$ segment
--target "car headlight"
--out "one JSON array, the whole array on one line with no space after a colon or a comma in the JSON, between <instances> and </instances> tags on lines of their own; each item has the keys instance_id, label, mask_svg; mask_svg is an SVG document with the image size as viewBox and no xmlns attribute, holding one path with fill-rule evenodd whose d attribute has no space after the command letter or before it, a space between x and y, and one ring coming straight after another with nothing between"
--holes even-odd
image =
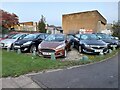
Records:
<instances>
[{"instance_id":1,"label":"car headlight","mask_svg":"<svg viewBox=\"0 0 120 90\"><path fill-rule=\"evenodd\" d=\"M32 41L29 41L25 43L22 45L27 45L31 44Z\"/></svg>"},{"instance_id":2,"label":"car headlight","mask_svg":"<svg viewBox=\"0 0 120 90\"><path fill-rule=\"evenodd\" d=\"M85 47L92 47L89 45L85 44Z\"/></svg>"},{"instance_id":3,"label":"car headlight","mask_svg":"<svg viewBox=\"0 0 120 90\"><path fill-rule=\"evenodd\" d=\"M9 47L11 46L11 43L5 43L6 46Z\"/></svg>"},{"instance_id":4,"label":"car headlight","mask_svg":"<svg viewBox=\"0 0 120 90\"><path fill-rule=\"evenodd\" d=\"M59 45L58 47L55 48L58 49L64 49L65 48L65 44L61 44L63 45Z\"/></svg>"}]
</instances>

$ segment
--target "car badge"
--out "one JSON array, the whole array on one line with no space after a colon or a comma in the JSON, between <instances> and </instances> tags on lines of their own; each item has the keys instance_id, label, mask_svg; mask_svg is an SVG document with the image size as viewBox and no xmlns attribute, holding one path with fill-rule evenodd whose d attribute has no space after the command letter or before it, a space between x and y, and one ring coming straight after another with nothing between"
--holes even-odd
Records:
<instances>
[{"instance_id":1,"label":"car badge","mask_svg":"<svg viewBox=\"0 0 120 90\"><path fill-rule=\"evenodd\" d=\"M100 46L96 46L99 48L100 48Z\"/></svg>"}]
</instances>

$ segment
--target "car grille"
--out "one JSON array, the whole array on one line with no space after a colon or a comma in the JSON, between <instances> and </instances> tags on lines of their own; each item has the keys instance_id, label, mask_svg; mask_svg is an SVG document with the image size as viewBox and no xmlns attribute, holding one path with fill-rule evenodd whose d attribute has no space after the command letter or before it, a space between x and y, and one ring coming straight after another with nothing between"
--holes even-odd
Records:
<instances>
[{"instance_id":1,"label":"car grille","mask_svg":"<svg viewBox=\"0 0 120 90\"><path fill-rule=\"evenodd\" d=\"M103 49L105 47L93 47L91 48L98 49Z\"/></svg>"},{"instance_id":2,"label":"car grille","mask_svg":"<svg viewBox=\"0 0 120 90\"><path fill-rule=\"evenodd\" d=\"M22 45L20 43L16 43L13 45Z\"/></svg>"},{"instance_id":3,"label":"car grille","mask_svg":"<svg viewBox=\"0 0 120 90\"><path fill-rule=\"evenodd\" d=\"M55 50L51 49L41 49L41 52L55 52Z\"/></svg>"},{"instance_id":4,"label":"car grille","mask_svg":"<svg viewBox=\"0 0 120 90\"><path fill-rule=\"evenodd\" d=\"M90 46L94 49L102 49L106 47L102 46L96 45L92 45Z\"/></svg>"}]
</instances>

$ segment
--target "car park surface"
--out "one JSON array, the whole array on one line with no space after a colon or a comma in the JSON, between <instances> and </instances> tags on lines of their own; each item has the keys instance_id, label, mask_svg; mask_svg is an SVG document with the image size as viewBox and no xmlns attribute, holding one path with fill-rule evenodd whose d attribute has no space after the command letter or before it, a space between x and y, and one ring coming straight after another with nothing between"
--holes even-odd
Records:
<instances>
[{"instance_id":1,"label":"car park surface","mask_svg":"<svg viewBox=\"0 0 120 90\"><path fill-rule=\"evenodd\" d=\"M118 60L120 57L120 52L119 55L117 55L108 60L107 60L103 62L89 65L77 67L69 69L60 70L52 72L40 73L34 75L28 76L31 77L33 81L37 83L41 88L77 88L88 90L96 90L100 88L102 88L99 90L105 90L103 89L112 90L119 90L114 88L118 88L120 86L118 76ZM88 88L90 89L85 89Z\"/></svg>"},{"instance_id":2,"label":"car park surface","mask_svg":"<svg viewBox=\"0 0 120 90\"><path fill-rule=\"evenodd\" d=\"M67 51L71 50L70 49L71 43L70 45L69 39L68 41L66 35L60 34L53 34L49 35L41 44L40 43L38 47L39 51L38 49L38 54L41 55L48 57L50 57L53 52L55 55L55 57L60 57L61 56L66 57L67 53Z\"/></svg>"},{"instance_id":3,"label":"car park surface","mask_svg":"<svg viewBox=\"0 0 120 90\"><path fill-rule=\"evenodd\" d=\"M35 34L30 34L25 37L21 40L16 41L14 44L14 49L17 49L15 50L19 49L24 52L25 51L34 52L32 51L37 51L38 50L38 46L48 35L49 34L41 33L33 33Z\"/></svg>"},{"instance_id":4,"label":"car park surface","mask_svg":"<svg viewBox=\"0 0 120 90\"><path fill-rule=\"evenodd\" d=\"M108 51L108 44L101 40L99 40L99 39L96 35L92 34L76 34L74 40L74 47L78 49L79 52L91 53L100 54L107 53Z\"/></svg>"}]
</instances>

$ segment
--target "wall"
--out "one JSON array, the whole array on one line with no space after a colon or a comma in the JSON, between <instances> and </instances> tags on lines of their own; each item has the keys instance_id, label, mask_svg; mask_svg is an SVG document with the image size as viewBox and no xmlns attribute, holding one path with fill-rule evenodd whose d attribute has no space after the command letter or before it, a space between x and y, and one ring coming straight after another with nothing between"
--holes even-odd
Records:
<instances>
[{"instance_id":1,"label":"wall","mask_svg":"<svg viewBox=\"0 0 120 90\"><path fill-rule=\"evenodd\" d=\"M101 16L99 12L95 10L96 11L91 11L79 13L67 14L62 16L62 27L64 31L63 33L67 34L70 33L76 33L81 29L92 29L94 33L95 32L98 32L98 27L100 29L104 28L104 24L101 24L104 23L106 24L106 19L102 16ZM103 22L101 23L102 22L98 23L98 21L101 21Z\"/></svg>"}]
</instances>

